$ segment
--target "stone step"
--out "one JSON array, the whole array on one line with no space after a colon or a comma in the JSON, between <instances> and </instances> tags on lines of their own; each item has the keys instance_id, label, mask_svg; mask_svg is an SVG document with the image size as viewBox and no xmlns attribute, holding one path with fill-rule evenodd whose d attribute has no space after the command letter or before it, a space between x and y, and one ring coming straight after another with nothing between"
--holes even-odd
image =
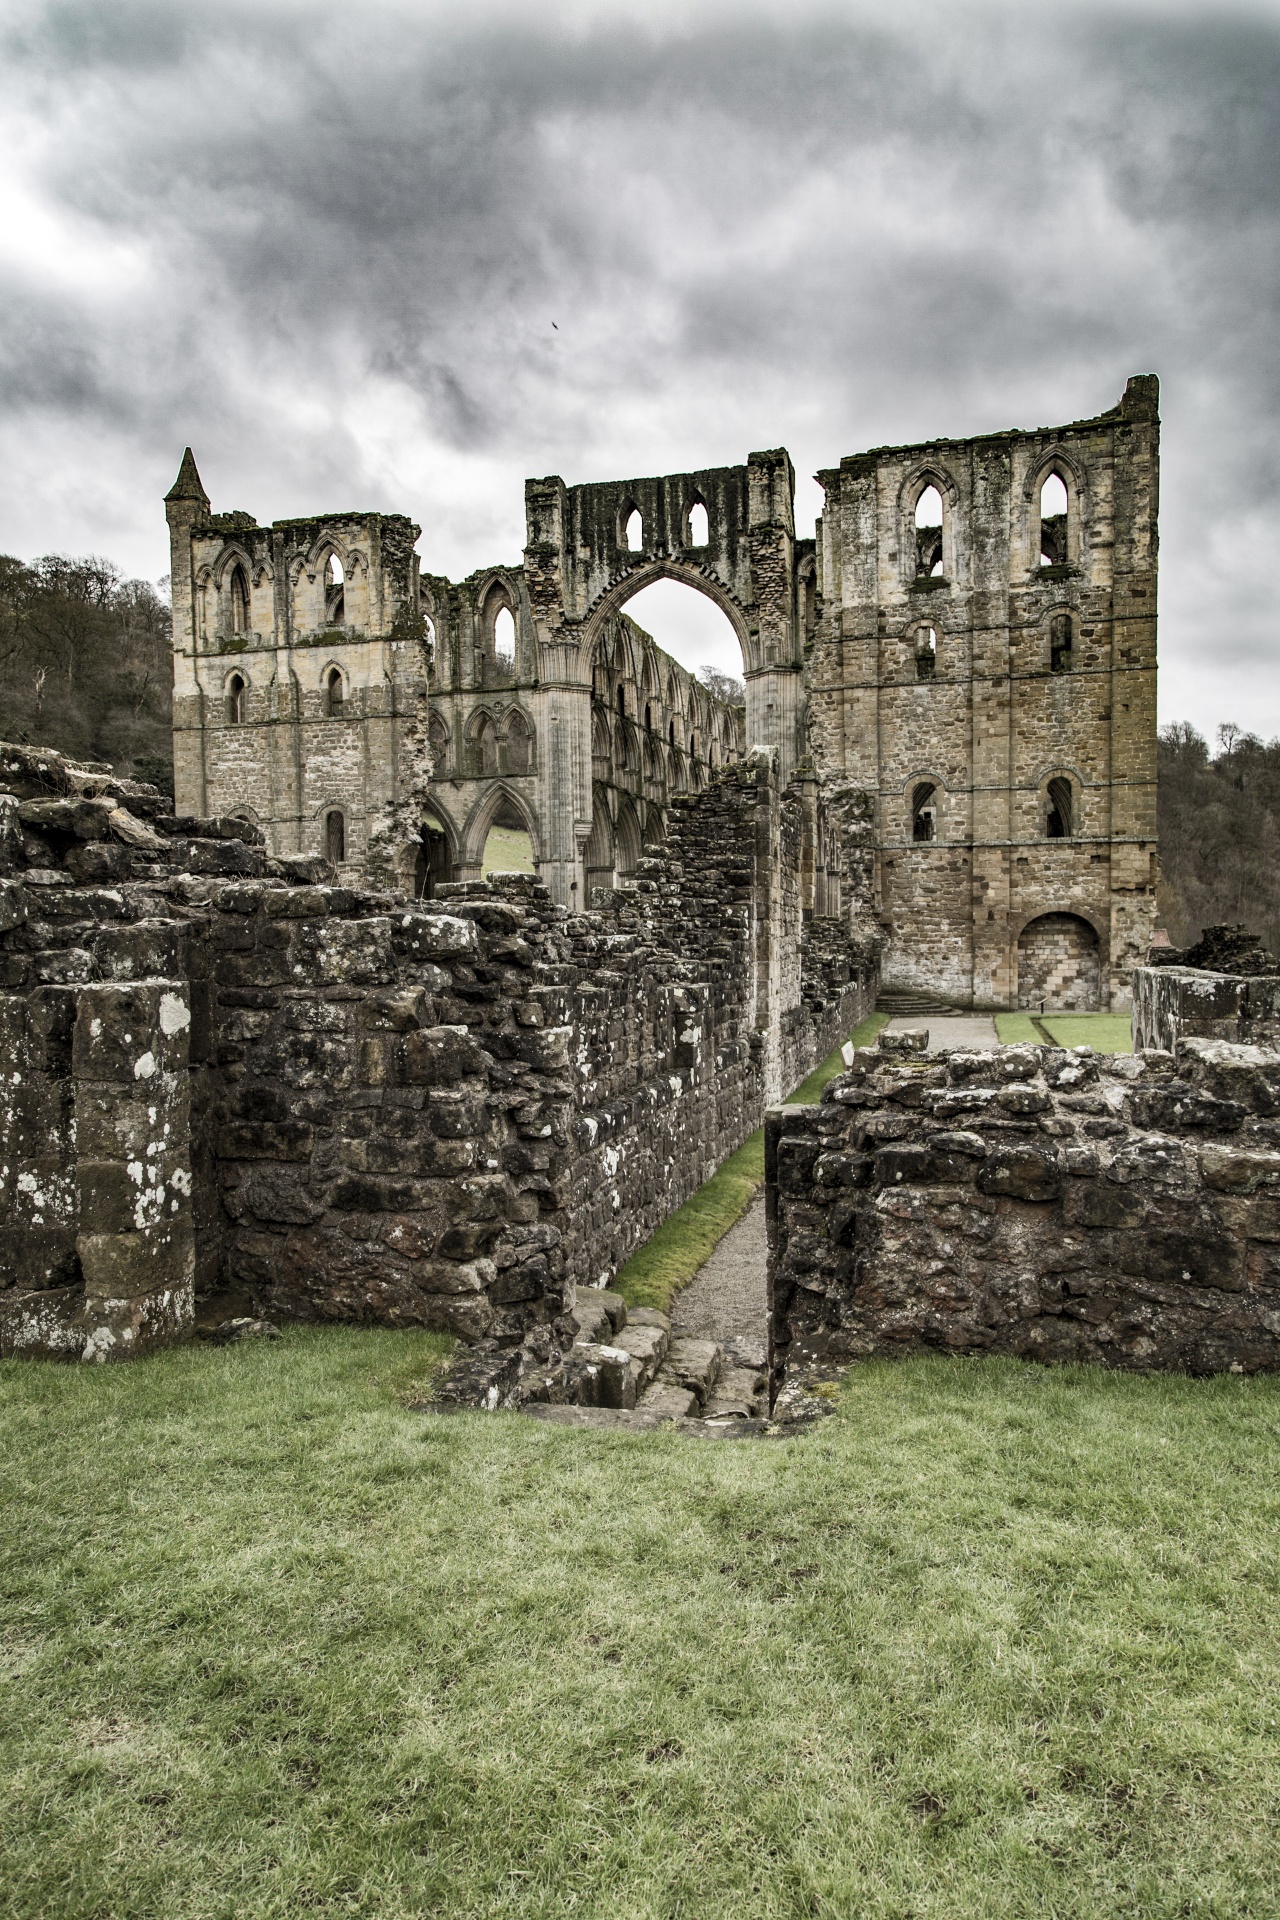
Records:
<instances>
[{"instance_id":1,"label":"stone step","mask_svg":"<svg viewBox=\"0 0 1280 1920\"><path fill-rule=\"evenodd\" d=\"M714 1420L679 1418L672 1420L647 1409L617 1410L586 1405L531 1403L521 1409L526 1415L546 1423L582 1429L646 1433L663 1428L691 1438L722 1439L733 1440L774 1436L772 1424L761 1418L737 1418Z\"/></svg>"},{"instance_id":2,"label":"stone step","mask_svg":"<svg viewBox=\"0 0 1280 1920\"><path fill-rule=\"evenodd\" d=\"M684 1336L674 1337L659 1375L659 1382L693 1394L700 1409L722 1372L723 1358L720 1348L714 1340Z\"/></svg>"},{"instance_id":3,"label":"stone step","mask_svg":"<svg viewBox=\"0 0 1280 1920\"><path fill-rule=\"evenodd\" d=\"M629 1356L633 1393L626 1404L634 1406L661 1367L670 1346L670 1323L666 1316L651 1310L637 1310L628 1316L627 1324L614 1335L610 1345Z\"/></svg>"},{"instance_id":4,"label":"stone step","mask_svg":"<svg viewBox=\"0 0 1280 1920\"><path fill-rule=\"evenodd\" d=\"M728 1417L753 1418L767 1412L767 1379L764 1373L745 1368L734 1367L724 1374L704 1406L706 1418Z\"/></svg>"}]
</instances>

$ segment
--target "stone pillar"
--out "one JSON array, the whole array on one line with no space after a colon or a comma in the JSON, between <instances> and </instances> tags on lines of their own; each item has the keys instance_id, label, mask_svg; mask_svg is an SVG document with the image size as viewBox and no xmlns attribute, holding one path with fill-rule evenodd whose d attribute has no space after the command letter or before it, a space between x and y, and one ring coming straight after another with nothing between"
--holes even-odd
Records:
<instances>
[{"instance_id":1,"label":"stone pillar","mask_svg":"<svg viewBox=\"0 0 1280 1920\"><path fill-rule=\"evenodd\" d=\"M81 1358L96 1361L123 1358L183 1336L193 1322L193 1260L188 1063L191 1016L186 983L150 980L133 983L90 986L80 991L72 1043L72 1070L75 1080L77 1245L85 1295L74 1325L85 1338Z\"/></svg>"}]
</instances>

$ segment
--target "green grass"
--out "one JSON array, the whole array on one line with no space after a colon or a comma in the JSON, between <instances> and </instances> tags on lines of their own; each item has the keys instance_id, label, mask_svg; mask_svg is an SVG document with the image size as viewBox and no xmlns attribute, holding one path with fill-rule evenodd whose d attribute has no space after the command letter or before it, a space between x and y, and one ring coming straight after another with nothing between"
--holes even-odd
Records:
<instances>
[{"instance_id":1,"label":"green grass","mask_svg":"<svg viewBox=\"0 0 1280 1920\"><path fill-rule=\"evenodd\" d=\"M1124 1053L1132 1051L1131 1020L1129 1014L1046 1014L1040 1017L1042 1024L1057 1044L1066 1047L1089 1045L1099 1052Z\"/></svg>"},{"instance_id":2,"label":"green grass","mask_svg":"<svg viewBox=\"0 0 1280 1920\"><path fill-rule=\"evenodd\" d=\"M994 1015L997 1037L1002 1044L1009 1045L1027 1043L1039 1045L1044 1044L1044 1037L1029 1014L1020 1012L1007 1012Z\"/></svg>"},{"instance_id":3,"label":"green grass","mask_svg":"<svg viewBox=\"0 0 1280 1920\"><path fill-rule=\"evenodd\" d=\"M1043 1045L1046 1032L1055 1044L1066 1047L1089 1045L1099 1052L1123 1053L1132 1051L1131 1023L1129 1014L1092 1013L1031 1015L1025 1012L1008 1012L995 1015L997 1035L1002 1044L1034 1043Z\"/></svg>"},{"instance_id":4,"label":"green grass","mask_svg":"<svg viewBox=\"0 0 1280 1920\"><path fill-rule=\"evenodd\" d=\"M677 1292L690 1281L724 1235L741 1216L764 1181L764 1129L756 1131L689 1200L669 1216L619 1270L614 1285L631 1307L648 1307L667 1312ZM839 1047L789 1098L789 1103L817 1101L828 1081L844 1068ZM857 1047L869 1046L890 1016L874 1013L858 1025L851 1036Z\"/></svg>"},{"instance_id":5,"label":"green grass","mask_svg":"<svg viewBox=\"0 0 1280 1920\"><path fill-rule=\"evenodd\" d=\"M532 841L527 831L494 826L490 829L486 839L482 860L482 878L494 872L515 872L532 873L536 871L532 853Z\"/></svg>"},{"instance_id":6,"label":"green grass","mask_svg":"<svg viewBox=\"0 0 1280 1920\"><path fill-rule=\"evenodd\" d=\"M790 1443L736 1444L573 1432L506 1415L420 1416L397 1401L439 1350L424 1336L333 1328L239 1349L190 1348L113 1369L0 1364L0 1850L5 1920L275 1920L275 1916L431 1916L433 1920L925 1920L1238 1920L1280 1912L1280 1380L1139 1378L945 1359L857 1367L831 1420Z\"/></svg>"}]
</instances>

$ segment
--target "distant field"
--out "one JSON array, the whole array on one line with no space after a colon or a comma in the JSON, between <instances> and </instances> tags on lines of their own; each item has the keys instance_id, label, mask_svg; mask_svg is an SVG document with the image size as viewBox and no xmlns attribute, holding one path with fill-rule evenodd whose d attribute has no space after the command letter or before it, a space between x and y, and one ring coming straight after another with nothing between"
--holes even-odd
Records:
<instances>
[{"instance_id":1,"label":"distant field","mask_svg":"<svg viewBox=\"0 0 1280 1920\"><path fill-rule=\"evenodd\" d=\"M833 1416L803 1438L739 1443L570 1431L505 1413L432 1416L408 1411L444 1344L420 1334L346 1328L289 1330L280 1342L221 1350L195 1345L115 1368L0 1361L0 1912L18 1920L906 1920L1264 1920L1280 1909L1280 1379L1157 1379L944 1357L853 1367Z\"/></svg>"},{"instance_id":2,"label":"distant field","mask_svg":"<svg viewBox=\"0 0 1280 1920\"><path fill-rule=\"evenodd\" d=\"M495 827L490 829L485 846L481 871L485 876L495 872L536 872L532 854L532 846L529 834L522 830Z\"/></svg>"}]
</instances>

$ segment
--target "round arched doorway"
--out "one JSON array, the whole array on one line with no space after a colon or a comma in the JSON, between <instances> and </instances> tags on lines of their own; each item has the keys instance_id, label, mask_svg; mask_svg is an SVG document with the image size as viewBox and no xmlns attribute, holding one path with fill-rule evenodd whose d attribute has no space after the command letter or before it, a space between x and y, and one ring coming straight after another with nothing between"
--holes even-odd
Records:
<instances>
[{"instance_id":1,"label":"round arched doorway","mask_svg":"<svg viewBox=\"0 0 1280 1920\"><path fill-rule=\"evenodd\" d=\"M1018 1007L1029 1010L1088 1012L1099 1010L1101 1003L1101 959L1097 934L1090 923L1076 914L1057 912L1036 917L1024 927L1018 941Z\"/></svg>"}]
</instances>

